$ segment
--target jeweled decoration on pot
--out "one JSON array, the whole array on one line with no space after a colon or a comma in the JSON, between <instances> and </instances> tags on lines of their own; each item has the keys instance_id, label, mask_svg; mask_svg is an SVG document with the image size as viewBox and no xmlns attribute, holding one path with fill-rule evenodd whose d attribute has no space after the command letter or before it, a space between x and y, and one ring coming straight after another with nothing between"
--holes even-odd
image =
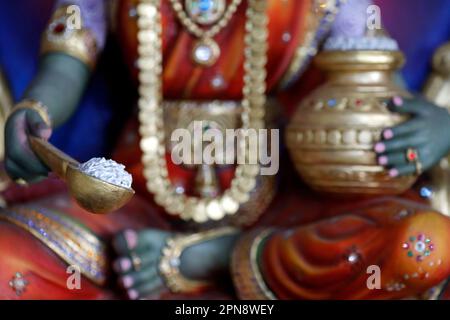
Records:
<instances>
[{"instance_id":1,"label":"jeweled decoration on pot","mask_svg":"<svg viewBox=\"0 0 450 320\"><path fill-rule=\"evenodd\" d=\"M395 96L409 97L410 94L397 86L394 81L394 73L402 66L404 59L400 51L367 50L335 51L324 51L315 57L315 63L327 76L326 82L303 99L286 130L286 142L296 169L305 182L316 191L342 195L362 195L399 194L410 188L418 177L413 175L393 178L389 176L388 170L377 162L377 157L373 146L382 139L382 133L384 129L393 127L407 120L408 116L391 112L387 107L385 101Z\"/></svg>"}]
</instances>

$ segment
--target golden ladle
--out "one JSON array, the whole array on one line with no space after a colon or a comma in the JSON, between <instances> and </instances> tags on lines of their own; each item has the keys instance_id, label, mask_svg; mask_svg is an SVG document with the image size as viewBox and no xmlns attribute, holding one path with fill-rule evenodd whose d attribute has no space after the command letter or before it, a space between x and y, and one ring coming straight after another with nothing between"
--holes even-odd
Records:
<instances>
[{"instance_id":1,"label":"golden ladle","mask_svg":"<svg viewBox=\"0 0 450 320\"><path fill-rule=\"evenodd\" d=\"M29 136L29 141L32 149L47 166L56 174L67 183L70 194L74 197L79 205L90 212L100 214L108 213L118 209L124 205L131 199L135 191L131 188L127 188L112 184L84 173L79 168L79 162L75 160L45 140L37 137Z\"/></svg>"}]
</instances>

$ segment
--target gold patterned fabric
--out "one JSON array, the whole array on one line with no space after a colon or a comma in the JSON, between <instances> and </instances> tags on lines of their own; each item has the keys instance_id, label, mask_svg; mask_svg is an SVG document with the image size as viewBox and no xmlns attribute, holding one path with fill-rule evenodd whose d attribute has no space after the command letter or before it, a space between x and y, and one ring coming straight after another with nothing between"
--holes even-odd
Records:
<instances>
[{"instance_id":1,"label":"gold patterned fabric","mask_svg":"<svg viewBox=\"0 0 450 320\"><path fill-rule=\"evenodd\" d=\"M61 258L69 265L76 266L80 269L81 273L96 284L101 285L105 284L107 273L107 266L106 247L102 241L93 233L83 226L53 210L45 209L34 209L23 206L0 209L0 220L5 220L25 230L41 241Z\"/></svg>"},{"instance_id":2,"label":"gold patterned fabric","mask_svg":"<svg viewBox=\"0 0 450 320\"><path fill-rule=\"evenodd\" d=\"M338 0L325 1L321 0L314 0L306 18L306 32L303 40L298 47L288 69L285 74L280 83L280 88L285 88L294 82L299 78L311 59L313 57L317 54L320 43L324 39L331 27L339 10L339 7L346 1Z\"/></svg>"}]
</instances>

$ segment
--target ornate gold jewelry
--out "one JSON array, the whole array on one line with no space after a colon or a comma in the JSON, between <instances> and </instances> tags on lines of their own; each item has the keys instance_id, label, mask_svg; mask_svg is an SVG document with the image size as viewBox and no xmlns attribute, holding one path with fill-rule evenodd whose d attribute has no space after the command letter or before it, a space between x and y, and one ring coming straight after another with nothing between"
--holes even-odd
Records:
<instances>
[{"instance_id":1,"label":"ornate gold jewelry","mask_svg":"<svg viewBox=\"0 0 450 320\"><path fill-rule=\"evenodd\" d=\"M192 123L195 121L200 121L209 127L220 131L224 136L227 129L237 129L241 127L241 114L243 110L240 100L231 100L198 101L190 100L164 100L163 104L165 127L164 125L165 136L170 137L173 131L180 128L192 129ZM239 214L229 216L226 223L229 223L234 226L248 226L254 224L271 202L276 192L276 176L258 176L255 188L249 193L249 200L240 206L239 210ZM207 168L203 168L208 165L202 165L198 170L196 179L200 177L203 182L207 182L204 178L209 175L212 179L204 186L196 186L195 192L202 197L213 197L220 193L220 187L213 181L217 180L216 173L212 165ZM275 113L279 106L274 99L268 99L266 107L266 111L265 120L269 129L274 122ZM170 141L166 141L166 148L171 151L176 146ZM183 165L190 168L193 166Z\"/></svg>"},{"instance_id":2,"label":"ornate gold jewelry","mask_svg":"<svg viewBox=\"0 0 450 320\"><path fill-rule=\"evenodd\" d=\"M368 51L325 51L316 56L315 63L326 72L328 80L303 100L286 131L286 141L292 159L303 180L314 189L322 192L342 194L399 194L410 188L417 178L413 175L392 178L384 167L378 164L374 146L381 139L383 130L387 127L393 127L407 120L408 116L392 113L383 101L397 95L409 97L409 93L398 87L393 80L393 74L403 63L403 55L397 51Z\"/></svg>"},{"instance_id":3,"label":"ornate gold jewelry","mask_svg":"<svg viewBox=\"0 0 450 320\"><path fill-rule=\"evenodd\" d=\"M225 0L215 0L211 3L207 4L207 8L200 8L198 1L190 0L186 0L185 6L188 14L183 10L183 6L180 0L170 0L172 7L183 26L194 36L200 39L194 46L192 56L195 62L200 65L207 66L213 65L217 60L220 55L220 47L213 39L223 28L227 26L236 11L242 0L232 0L225 11ZM214 23L210 28L206 30L196 24L208 25Z\"/></svg>"},{"instance_id":4,"label":"ornate gold jewelry","mask_svg":"<svg viewBox=\"0 0 450 320\"><path fill-rule=\"evenodd\" d=\"M140 271L142 266L142 262L141 258L134 252L130 252L132 253L130 255L134 271Z\"/></svg>"},{"instance_id":5,"label":"ornate gold jewelry","mask_svg":"<svg viewBox=\"0 0 450 320\"><path fill-rule=\"evenodd\" d=\"M413 148L408 148L406 151L406 158L407 162L412 163L414 163L416 168L416 175L420 175L423 171L423 167L419 157L419 154L417 150Z\"/></svg>"},{"instance_id":6,"label":"ornate gold jewelry","mask_svg":"<svg viewBox=\"0 0 450 320\"><path fill-rule=\"evenodd\" d=\"M419 155L417 150L413 148L408 148L406 151L406 160L411 163L414 162L419 161Z\"/></svg>"},{"instance_id":7,"label":"ornate gold jewelry","mask_svg":"<svg viewBox=\"0 0 450 320\"><path fill-rule=\"evenodd\" d=\"M28 99L20 102L11 110L11 113L21 109L30 109L36 111L40 116L45 123L50 127L52 127L52 124L51 119L46 106L40 102L38 101Z\"/></svg>"},{"instance_id":8,"label":"ornate gold jewelry","mask_svg":"<svg viewBox=\"0 0 450 320\"><path fill-rule=\"evenodd\" d=\"M95 38L93 34L90 30L85 28L77 29L68 23L68 18L71 18L67 13L67 6L63 6L56 10L43 36L41 44L41 54L44 54L52 52L61 52L73 57L83 62L90 68L94 67L96 60L97 51Z\"/></svg>"},{"instance_id":9,"label":"ornate gold jewelry","mask_svg":"<svg viewBox=\"0 0 450 320\"><path fill-rule=\"evenodd\" d=\"M262 242L270 236L273 230L268 229L268 230L252 232L243 236L238 242L233 251L231 266L232 276L239 298L243 300L275 300L276 298L272 291L267 286L264 280L258 265L258 249Z\"/></svg>"},{"instance_id":10,"label":"ornate gold jewelry","mask_svg":"<svg viewBox=\"0 0 450 320\"><path fill-rule=\"evenodd\" d=\"M192 20L199 24L204 25L209 25L218 21L225 11L226 5L226 0L185 0L185 7L187 12Z\"/></svg>"},{"instance_id":11,"label":"ornate gold jewelry","mask_svg":"<svg viewBox=\"0 0 450 320\"><path fill-rule=\"evenodd\" d=\"M220 55L220 48L218 44L213 40L209 38L205 38L195 44L192 51L192 58L197 64L209 67L215 64L218 59Z\"/></svg>"},{"instance_id":12,"label":"ornate gold jewelry","mask_svg":"<svg viewBox=\"0 0 450 320\"><path fill-rule=\"evenodd\" d=\"M140 131L142 138L140 145L143 152L144 175L147 181L147 189L155 195L155 201L160 205L170 214L179 216L186 221L193 220L198 223L203 223L209 220L220 220L226 216L235 214L238 210L240 205L248 201L250 193L256 184L256 178L259 173L259 165L238 165L230 188L219 197L205 199L178 194L169 179L165 157L166 152L162 103L162 86L161 77L162 69L160 0L142 0L137 8L138 16L138 25L142 27L138 32L138 51L140 55L138 62L140 84L139 88L140 98L138 103L139 109ZM246 47L245 51L243 99L242 103L243 111L241 117L243 130L252 129L260 129L264 127L264 120L266 97L266 86L267 40L268 34L267 25L268 21L266 13L267 0L250 0L248 4L245 41ZM248 144L243 143L239 146L243 154L248 154Z\"/></svg>"},{"instance_id":13,"label":"ornate gold jewelry","mask_svg":"<svg viewBox=\"0 0 450 320\"><path fill-rule=\"evenodd\" d=\"M41 208L38 210L23 206L10 208L0 209L0 220L5 220L12 223L28 232L41 241L69 265L75 265L79 267L82 274L97 284L102 285L106 282L107 272L107 260L106 247L96 235L83 226L55 211Z\"/></svg>"},{"instance_id":14,"label":"ornate gold jewelry","mask_svg":"<svg viewBox=\"0 0 450 320\"><path fill-rule=\"evenodd\" d=\"M233 228L222 228L220 229L215 229L204 232L187 235L177 235L168 239L166 242L166 246L162 249L162 255L159 266L159 270L165 281L166 286L173 292L189 292L205 288L211 285L211 282L191 280L184 277L179 270L180 260L181 255L184 249L200 242L202 242L230 234L235 233L237 230Z\"/></svg>"}]
</instances>

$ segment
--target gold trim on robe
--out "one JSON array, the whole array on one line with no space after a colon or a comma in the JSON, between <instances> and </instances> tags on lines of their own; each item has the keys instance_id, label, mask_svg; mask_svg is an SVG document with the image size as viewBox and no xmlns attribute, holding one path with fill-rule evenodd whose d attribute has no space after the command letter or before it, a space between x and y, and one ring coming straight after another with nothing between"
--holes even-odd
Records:
<instances>
[{"instance_id":1,"label":"gold trim on robe","mask_svg":"<svg viewBox=\"0 0 450 320\"><path fill-rule=\"evenodd\" d=\"M82 225L71 219L53 210L40 208L36 209L25 206L18 206L16 207L0 209L0 220L5 220L19 227L28 232L41 241L69 265L77 267L83 275L98 285L104 285L107 278L107 261L106 246L97 236Z\"/></svg>"},{"instance_id":2,"label":"gold trim on robe","mask_svg":"<svg viewBox=\"0 0 450 320\"><path fill-rule=\"evenodd\" d=\"M273 292L268 288L258 265L258 249L263 241L269 237L274 230L268 229L266 230L257 230L244 235L238 242L232 254L231 265L231 272L233 280L239 299L244 300L275 300L277 299Z\"/></svg>"}]
</instances>

